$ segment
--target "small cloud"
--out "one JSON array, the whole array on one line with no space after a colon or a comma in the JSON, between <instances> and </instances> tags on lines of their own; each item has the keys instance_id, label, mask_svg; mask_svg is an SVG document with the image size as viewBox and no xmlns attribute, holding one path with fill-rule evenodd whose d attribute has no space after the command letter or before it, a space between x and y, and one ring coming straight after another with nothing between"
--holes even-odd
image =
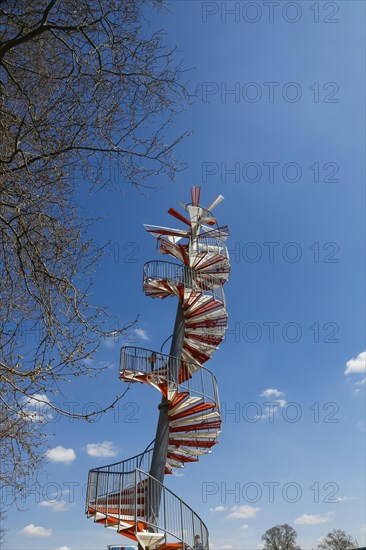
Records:
<instances>
[{"instance_id":1,"label":"small cloud","mask_svg":"<svg viewBox=\"0 0 366 550\"><path fill-rule=\"evenodd\" d=\"M365 385L366 381L366 377L364 378L360 381L356 382L355 385Z\"/></svg>"},{"instance_id":2,"label":"small cloud","mask_svg":"<svg viewBox=\"0 0 366 550\"><path fill-rule=\"evenodd\" d=\"M75 451L71 448L66 449L62 446L58 446L51 449L46 452L46 458L50 461L56 463L62 462L68 464L74 461L76 457Z\"/></svg>"},{"instance_id":3,"label":"small cloud","mask_svg":"<svg viewBox=\"0 0 366 550\"><path fill-rule=\"evenodd\" d=\"M139 328L135 328L126 336L125 340L125 344L132 344L140 340L149 341L150 339L146 331L146 330Z\"/></svg>"},{"instance_id":4,"label":"small cloud","mask_svg":"<svg viewBox=\"0 0 366 550\"><path fill-rule=\"evenodd\" d=\"M233 548L232 545L223 545L222 548L224 550L231 550Z\"/></svg>"},{"instance_id":5,"label":"small cloud","mask_svg":"<svg viewBox=\"0 0 366 550\"><path fill-rule=\"evenodd\" d=\"M294 520L294 523L300 525L309 525L327 523L331 519L330 517L330 513L326 515L315 514L311 515L312 514L304 514Z\"/></svg>"},{"instance_id":6,"label":"small cloud","mask_svg":"<svg viewBox=\"0 0 366 550\"><path fill-rule=\"evenodd\" d=\"M221 505L218 506L210 509L208 510L211 512L221 512L225 510L225 507Z\"/></svg>"},{"instance_id":7,"label":"small cloud","mask_svg":"<svg viewBox=\"0 0 366 550\"><path fill-rule=\"evenodd\" d=\"M355 358L350 359L346 364L347 369L346 367L345 374L347 375L353 373L366 373L366 351L363 351Z\"/></svg>"},{"instance_id":8,"label":"small cloud","mask_svg":"<svg viewBox=\"0 0 366 550\"><path fill-rule=\"evenodd\" d=\"M22 402L28 404L32 406L35 406L41 403L49 404L50 402L48 398L45 394L34 394L33 396L29 397L23 397Z\"/></svg>"},{"instance_id":9,"label":"small cloud","mask_svg":"<svg viewBox=\"0 0 366 550\"><path fill-rule=\"evenodd\" d=\"M18 415L29 420L33 422L44 422L53 418L52 414L50 413L49 406L50 402L48 398L45 394L35 394L32 396L24 396L21 401L21 407L18 412Z\"/></svg>"},{"instance_id":10,"label":"small cloud","mask_svg":"<svg viewBox=\"0 0 366 550\"><path fill-rule=\"evenodd\" d=\"M336 500L339 502L345 502L354 500L358 497L354 496L349 497L347 496L340 496L339 498L338 496Z\"/></svg>"},{"instance_id":11,"label":"small cloud","mask_svg":"<svg viewBox=\"0 0 366 550\"><path fill-rule=\"evenodd\" d=\"M243 524L240 528L240 530L245 530L249 528L249 525L247 524Z\"/></svg>"},{"instance_id":12,"label":"small cloud","mask_svg":"<svg viewBox=\"0 0 366 550\"><path fill-rule=\"evenodd\" d=\"M43 527L41 526L36 526L33 524L29 524L21 530L19 532L22 536L31 537L46 537L51 536L52 532L52 529Z\"/></svg>"},{"instance_id":13,"label":"small cloud","mask_svg":"<svg viewBox=\"0 0 366 550\"><path fill-rule=\"evenodd\" d=\"M101 443L90 443L86 445L86 451L89 456L98 457L114 457L118 454L118 450L114 446L113 442L109 441L105 441Z\"/></svg>"},{"instance_id":14,"label":"small cloud","mask_svg":"<svg viewBox=\"0 0 366 550\"><path fill-rule=\"evenodd\" d=\"M256 514L260 511L260 507L252 507L248 505L242 505L240 506L234 506L231 508L231 512L225 517L228 519L248 519L255 518Z\"/></svg>"},{"instance_id":15,"label":"small cloud","mask_svg":"<svg viewBox=\"0 0 366 550\"><path fill-rule=\"evenodd\" d=\"M135 328L133 335L135 335L139 337L141 339L146 341L150 339L149 338L145 330L137 328L136 330Z\"/></svg>"},{"instance_id":16,"label":"small cloud","mask_svg":"<svg viewBox=\"0 0 366 550\"><path fill-rule=\"evenodd\" d=\"M283 399L276 399L276 400L269 402L262 403L264 407L263 414L255 418L264 419L270 418L273 422L274 415L278 412L278 407L283 408L287 405L287 401Z\"/></svg>"},{"instance_id":17,"label":"small cloud","mask_svg":"<svg viewBox=\"0 0 366 550\"><path fill-rule=\"evenodd\" d=\"M270 388L265 390L259 395L262 397L281 397L285 395L284 392L282 392L278 390L273 388Z\"/></svg>"},{"instance_id":18,"label":"small cloud","mask_svg":"<svg viewBox=\"0 0 366 550\"><path fill-rule=\"evenodd\" d=\"M39 505L42 507L51 509L52 512L62 512L67 511L69 510L71 505L65 501L61 500L45 500L47 501L42 501Z\"/></svg>"},{"instance_id":19,"label":"small cloud","mask_svg":"<svg viewBox=\"0 0 366 550\"><path fill-rule=\"evenodd\" d=\"M70 548L66 546L62 546L62 547L57 548L54 550L71 550Z\"/></svg>"}]
</instances>

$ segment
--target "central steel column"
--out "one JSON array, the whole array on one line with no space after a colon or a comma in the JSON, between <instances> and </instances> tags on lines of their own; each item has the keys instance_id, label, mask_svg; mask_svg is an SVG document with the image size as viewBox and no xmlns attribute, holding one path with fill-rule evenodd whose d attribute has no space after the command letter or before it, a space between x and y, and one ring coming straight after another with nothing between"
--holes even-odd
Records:
<instances>
[{"instance_id":1,"label":"central steel column","mask_svg":"<svg viewBox=\"0 0 366 550\"><path fill-rule=\"evenodd\" d=\"M165 472L169 440L169 419L168 415L169 401L163 396L161 403L159 405L159 416L153 453L150 474L161 483L163 483ZM171 359L169 360L168 369L168 380L177 383L179 374L185 329L184 316L182 306L179 300L176 317L170 352ZM159 513L161 498L162 486L155 484L154 490L150 483L150 488L148 502L149 509L148 512L148 521L153 523Z\"/></svg>"}]
</instances>

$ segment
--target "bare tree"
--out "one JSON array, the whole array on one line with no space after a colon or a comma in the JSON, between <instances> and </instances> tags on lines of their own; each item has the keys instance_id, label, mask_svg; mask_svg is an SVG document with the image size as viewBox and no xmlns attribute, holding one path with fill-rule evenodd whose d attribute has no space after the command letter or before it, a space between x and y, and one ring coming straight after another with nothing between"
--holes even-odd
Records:
<instances>
[{"instance_id":1,"label":"bare tree","mask_svg":"<svg viewBox=\"0 0 366 550\"><path fill-rule=\"evenodd\" d=\"M297 533L292 527L286 524L275 526L269 529L262 535L262 539L264 542L264 550L300 550L296 543Z\"/></svg>"},{"instance_id":2,"label":"bare tree","mask_svg":"<svg viewBox=\"0 0 366 550\"><path fill-rule=\"evenodd\" d=\"M159 8L161 1L115 0L10 0L0 5L0 131L2 136L0 155L0 369L1 391L0 397L1 483L17 492L23 489L38 467L44 454L42 429L46 415L36 416L31 405L35 402L55 409L52 398L64 381L82 375L92 376L96 371L85 360L93 354L104 337L123 333L129 327L117 328L107 320L106 310L90 302L89 291L93 271L102 251L87 236L87 222L82 219L75 199L81 186L96 188L128 182L142 187L149 176L164 173L173 178L180 166L172 154L183 135L168 139L167 134L173 115L185 102L187 94L179 64L174 63L174 51L163 44L162 33L151 33L144 18L144 3Z\"/></svg>"},{"instance_id":3,"label":"bare tree","mask_svg":"<svg viewBox=\"0 0 366 550\"><path fill-rule=\"evenodd\" d=\"M326 536L322 538L321 542L318 544L318 548L324 550L350 550L358 547L357 541L344 531L339 529L335 529L330 531Z\"/></svg>"},{"instance_id":4,"label":"bare tree","mask_svg":"<svg viewBox=\"0 0 366 550\"><path fill-rule=\"evenodd\" d=\"M6 528L4 527L4 523L5 519L6 519L4 510L0 509L0 545L4 544L6 540Z\"/></svg>"}]
</instances>

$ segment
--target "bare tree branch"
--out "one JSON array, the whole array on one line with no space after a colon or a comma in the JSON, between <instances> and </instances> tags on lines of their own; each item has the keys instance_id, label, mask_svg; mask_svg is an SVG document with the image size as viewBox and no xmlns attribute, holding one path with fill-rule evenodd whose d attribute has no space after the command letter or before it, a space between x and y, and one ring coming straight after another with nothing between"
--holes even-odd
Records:
<instances>
[{"instance_id":1,"label":"bare tree branch","mask_svg":"<svg viewBox=\"0 0 366 550\"><path fill-rule=\"evenodd\" d=\"M26 408L29 401L37 402L60 414L69 414L51 401L64 382L78 376L95 376L101 369L90 364L89 358L93 356L104 338L124 334L133 329L133 322L121 328L115 327L106 310L90 302L90 289L94 270L103 252L88 236L89 221L81 219L76 199L79 189L88 186L92 189L127 183L143 188L150 176L165 173L172 179L183 166L174 158L174 152L185 135L172 135L173 117L187 102L189 96L183 78L185 73L175 59L175 49L165 46L162 32L150 33L144 20L144 4L161 7L160 0L127 0L9 0L0 6L0 207L0 358L0 393L1 482L16 492L22 491L42 462L46 437L42 432L42 423ZM87 420L117 404L122 395L95 413L75 416ZM110 175L112 168L119 174L114 183Z\"/></svg>"}]
</instances>

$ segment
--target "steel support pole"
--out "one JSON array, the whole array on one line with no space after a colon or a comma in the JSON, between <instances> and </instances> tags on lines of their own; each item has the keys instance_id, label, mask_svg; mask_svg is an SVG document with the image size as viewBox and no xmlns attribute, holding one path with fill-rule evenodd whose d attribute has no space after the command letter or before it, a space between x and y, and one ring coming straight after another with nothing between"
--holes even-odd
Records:
<instances>
[{"instance_id":1,"label":"steel support pole","mask_svg":"<svg viewBox=\"0 0 366 550\"><path fill-rule=\"evenodd\" d=\"M159 417L157 427L151 466L149 474L163 484L165 472L169 440L169 420L168 413L169 401L163 396L161 403L159 405ZM176 317L170 352L170 356L174 358L169 361L168 370L168 380L172 381L177 383L179 374L185 329L184 316L182 307L179 300ZM149 499L148 521L154 523L154 519L158 516L160 506L162 486L156 483L156 489L149 491L151 498Z\"/></svg>"}]
</instances>

